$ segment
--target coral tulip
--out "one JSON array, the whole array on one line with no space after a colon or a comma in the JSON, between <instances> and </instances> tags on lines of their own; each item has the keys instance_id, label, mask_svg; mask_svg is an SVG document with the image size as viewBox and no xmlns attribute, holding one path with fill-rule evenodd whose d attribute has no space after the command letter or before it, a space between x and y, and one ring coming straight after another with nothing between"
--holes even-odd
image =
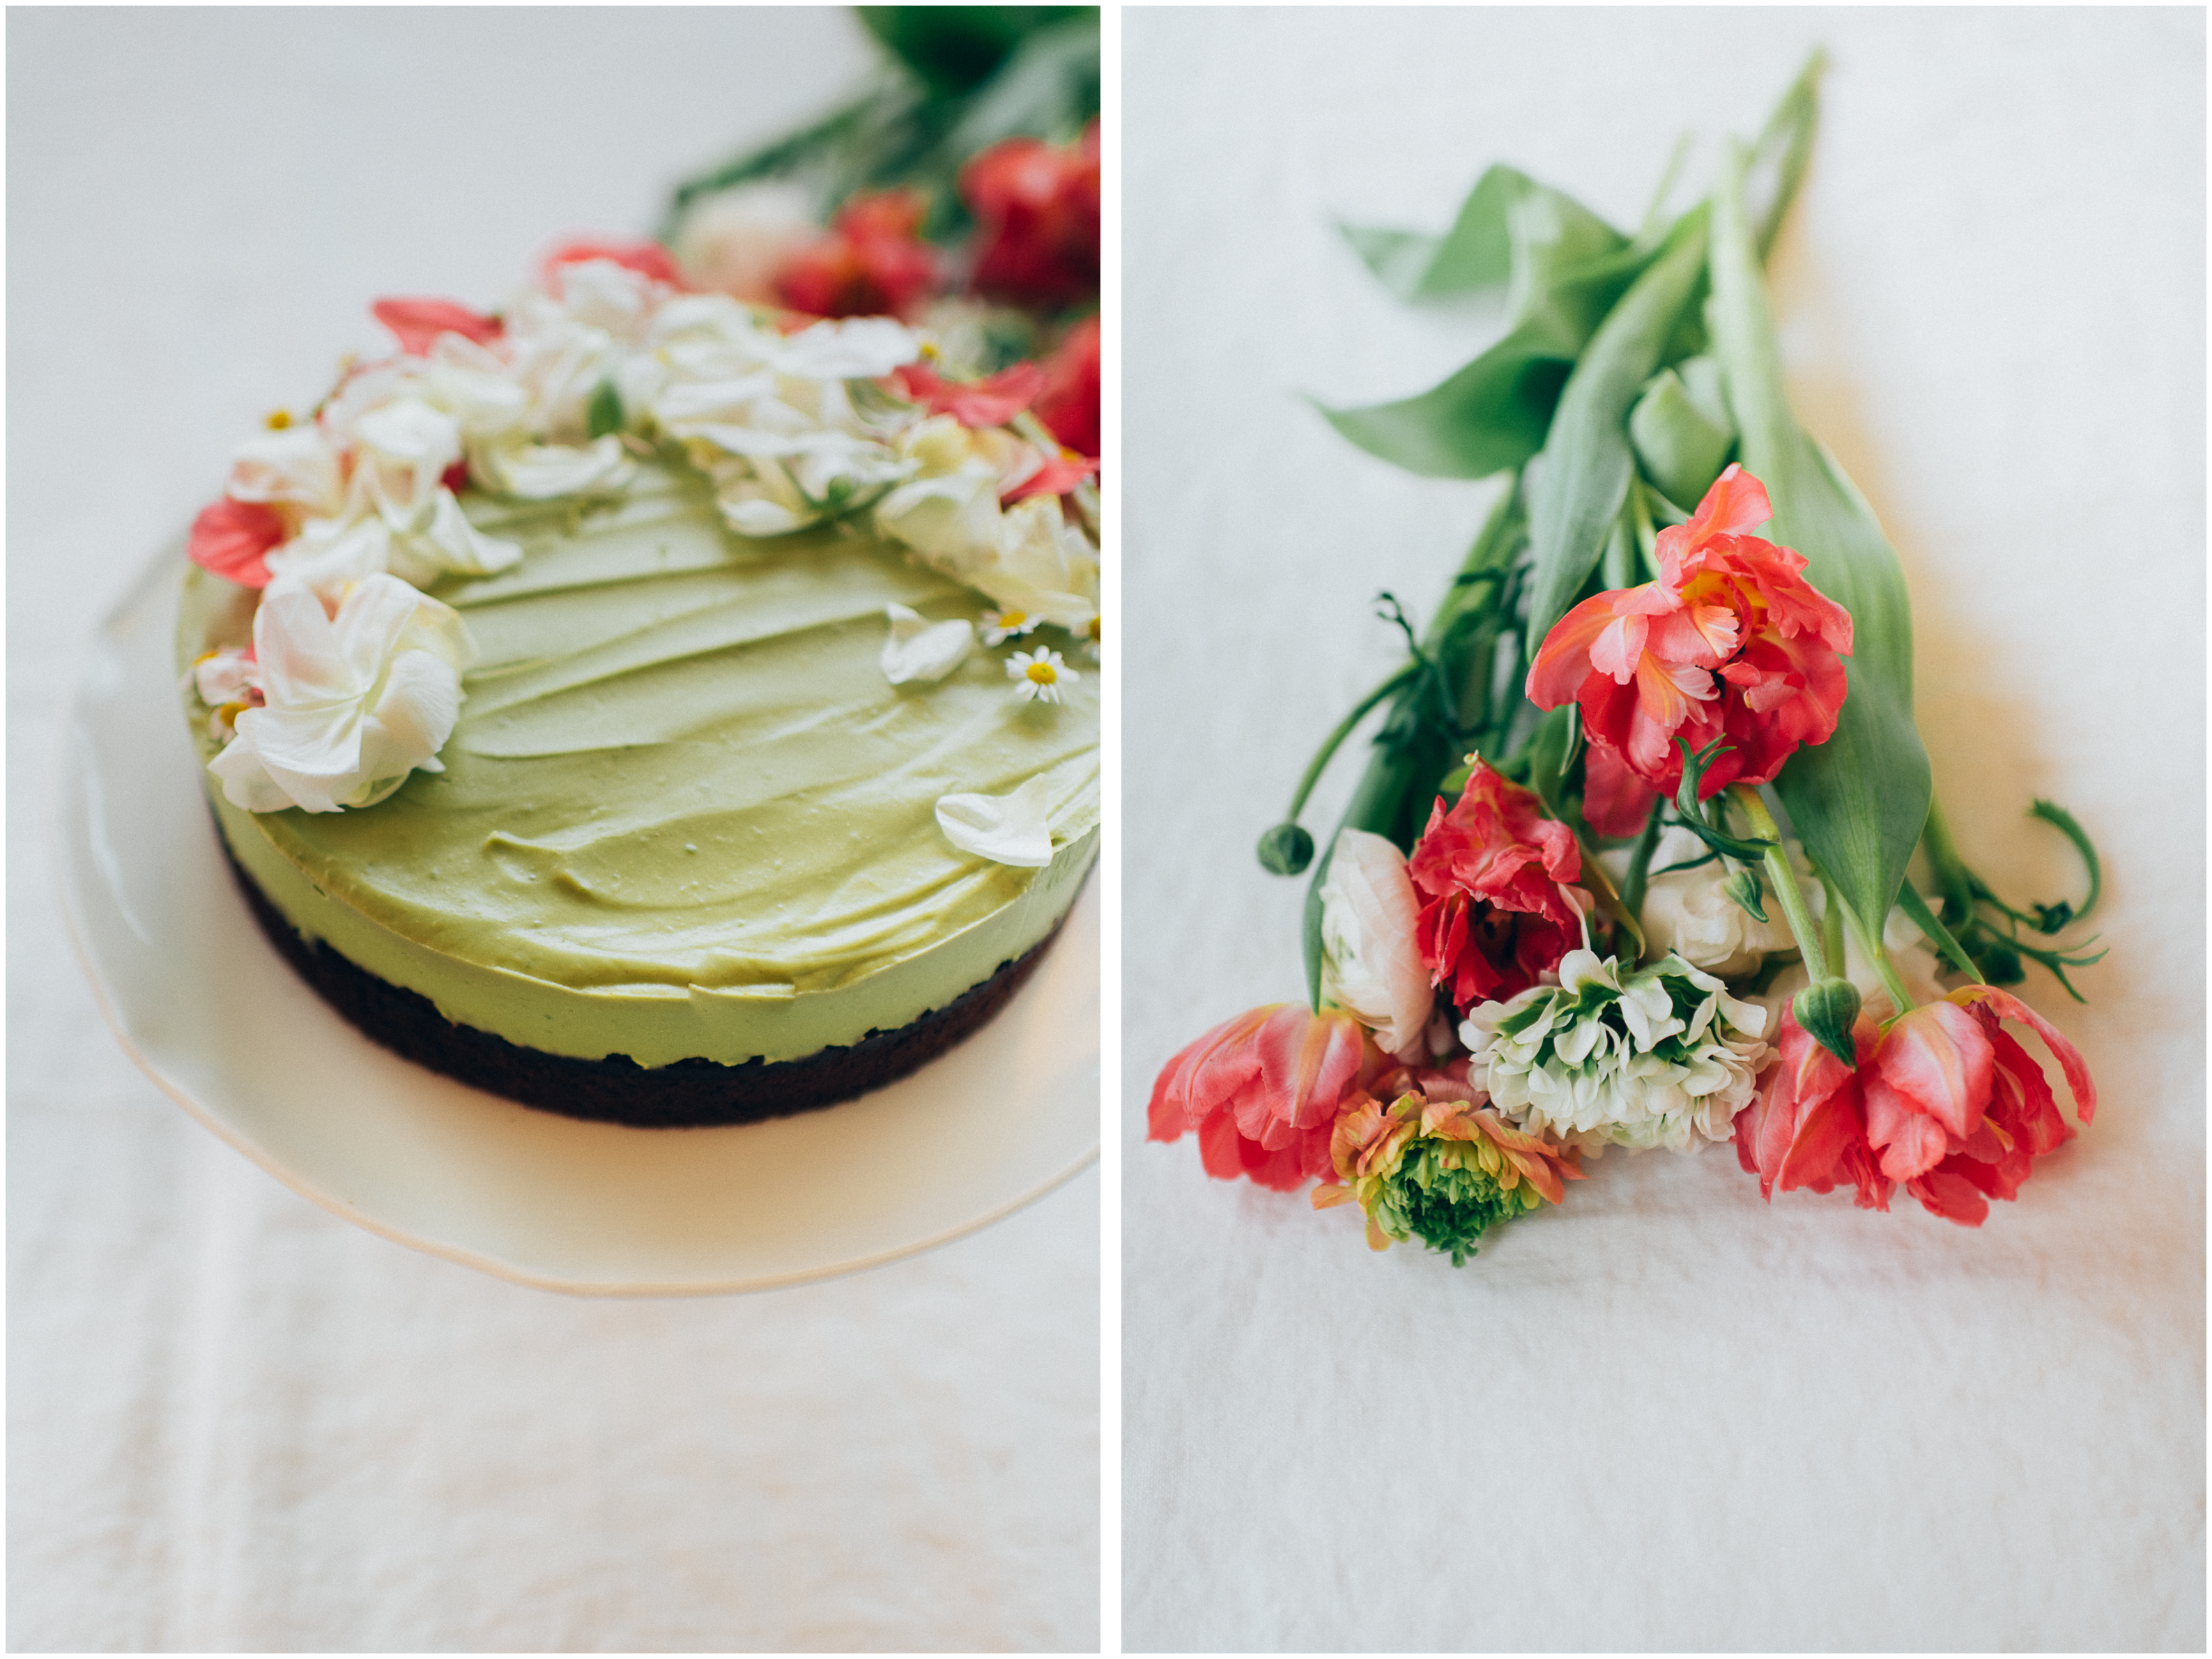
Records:
<instances>
[{"instance_id":1,"label":"coral tulip","mask_svg":"<svg viewBox=\"0 0 2212 1659\"><path fill-rule=\"evenodd\" d=\"M1157 1079L1149 1106L1149 1139L1173 1142L1188 1129L1197 1131L1204 1167L1219 1180L1247 1176L1262 1186L1285 1191L1331 1171L1330 1139L1341 1103L1384 1064L1353 1016L1335 1009L1316 1014L1302 1004L1278 1004L1255 1009L1215 1027L1171 1058Z\"/></svg>"},{"instance_id":2,"label":"coral tulip","mask_svg":"<svg viewBox=\"0 0 2212 1659\"><path fill-rule=\"evenodd\" d=\"M1980 1225L1990 1199L2014 1199L2038 1159L2073 1137L2040 1066L2001 1025L2007 1019L2030 1025L2058 1059L2083 1123L2094 1117L2095 1088L2079 1052L2050 1024L2009 994L1978 983L1911 1011L1882 1030L1863 1015L1854 1033L1862 1063L1853 1074L1784 1015L1779 1065L1768 1073L1760 1097L1736 1118L1735 1139L1742 1166L1759 1176L1763 1194L1803 1186L1822 1193L1845 1178L1856 1185L1862 1206L1885 1208L1893 1182L1899 1182L1930 1212L1965 1225Z\"/></svg>"},{"instance_id":3,"label":"coral tulip","mask_svg":"<svg viewBox=\"0 0 2212 1659\"><path fill-rule=\"evenodd\" d=\"M1851 653L1850 615L1803 579L1803 557L1746 532L1772 516L1764 487L1733 465L1714 483L1689 523L1662 530L1656 539L1659 580L1600 594L1574 607L1547 635L1527 678L1529 700L1546 709L1579 701L1585 732L1650 789L1671 794L1681 781L1680 739L1696 751L1724 737L1729 744L1702 776L1700 794L1709 798L1731 782L1769 782L1800 744L1823 743L1832 734L1847 687L1840 657ZM1616 827L1640 801L1618 778L1610 778L1601 813Z\"/></svg>"}]
</instances>

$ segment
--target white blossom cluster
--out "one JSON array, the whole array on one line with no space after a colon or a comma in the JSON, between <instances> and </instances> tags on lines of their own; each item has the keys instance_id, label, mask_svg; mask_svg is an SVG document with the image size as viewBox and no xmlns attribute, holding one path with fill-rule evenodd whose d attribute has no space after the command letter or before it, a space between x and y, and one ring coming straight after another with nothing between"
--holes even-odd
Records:
<instances>
[{"instance_id":1,"label":"white blossom cluster","mask_svg":"<svg viewBox=\"0 0 2212 1659\"><path fill-rule=\"evenodd\" d=\"M1755 1079L1768 1058L1765 1010L1730 996L1722 981L1673 955L1640 969L1577 949L1561 959L1558 985L1535 987L1504 1002L1486 1002L1471 1010L1460 1031L1472 1057L1468 1081L1487 1091L1492 1106L1519 1127L1595 1152L1610 1143L1641 1149L1691 1150L1730 1138L1735 1115L1753 1098Z\"/></svg>"}]
</instances>

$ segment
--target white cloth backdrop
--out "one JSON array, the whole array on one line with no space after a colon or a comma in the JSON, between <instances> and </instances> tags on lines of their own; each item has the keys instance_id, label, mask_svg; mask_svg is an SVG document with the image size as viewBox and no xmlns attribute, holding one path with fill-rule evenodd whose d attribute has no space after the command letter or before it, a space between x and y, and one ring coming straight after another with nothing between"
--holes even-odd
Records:
<instances>
[{"instance_id":1,"label":"white cloth backdrop","mask_svg":"<svg viewBox=\"0 0 2212 1659\"><path fill-rule=\"evenodd\" d=\"M271 407L315 397L343 347L380 348L368 300L393 291L495 300L559 236L648 231L677 179L827 107L866 66L870 48L837 10L93 10L16 12L9 17L9 1633L13 1650L1069 1649L1097 1642L1097 1176L1094 1171L1006 1223L925 1257L840 1282L741 1299L597 1304L519 1288L376 1239L299 1199L185 1118L108 1039L52 902L48 833L61 716L87 633L129 574L218 489L232 446Z\"/></svg>"},{"instance_id":2,"label":"white cloth backdrop","mask_svg":"<svg viewBox=\"0 0 2212 1659\"><path fill-rule=\"evenodd\" d=\"M1124 1638L1128 1649L2202 1649L2203 1582L2204 24L2201 10L1131 10L1124 21L1127 571L1125 981ZM1732 1155L1607 1157L1565 1206L1510 1227L1462 1272L1414 1245L1370 1257L1356 1214L1206 1178L1194 1144L1144 1145L1143 1101L1162 1061L1219 1018L1299 993L1298 884L1262 874L1251 855L1323 732L1396 659L1396 640L1367 610L1378 587L1431 610L1490 499L1478 486L1411 478L1338 440L1297 394L1355 403L1425 389L1496 333L1495 313L1413 313L1383 295L1330 229L1331 217L1441 229L1483 165L1507 160L1632 226L1680 131L1749 135L1815 42L1832 51L1819 146L1773 275L1793 398L1883 514L1916 600L1920 718L1960 842L2002 890L2045 898L2079 889L2070 853L2021 813L2038 793L2070 805L2106 856L2106 964L2081 974L2085 1008L2039 977L2027 994L2084 1049L2103 1089L2100 1120L1973 1233L1899 1201L1886 1218L1801 1193L1765 1206ZM1355 746L1306 817L1326 834L1363 763Z\"/></svg>"}]
</instances>

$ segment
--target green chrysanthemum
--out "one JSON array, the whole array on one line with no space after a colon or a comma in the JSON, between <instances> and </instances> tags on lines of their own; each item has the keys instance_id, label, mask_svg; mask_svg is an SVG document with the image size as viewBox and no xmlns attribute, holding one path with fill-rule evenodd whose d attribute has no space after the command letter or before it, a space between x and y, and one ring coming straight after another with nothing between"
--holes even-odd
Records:
<instances>
[{"instance_id":1,"label":"green chrysanthemum","mask_svg":"<svg viewBox=\"0 0 2212 1659\"><path fill-rule=\"evenodd\" d=\"M1562 1178L1580 1178L1571 1153L1502 1122L1496 1115L1466 1100L1431 1101L1409 1091L1387 1109L1364 1094L1354 1097L1337 1120L1330 1152L1341 1182L1316 1188L1313 1200L1317 1207L1357 1201L1368 1216L1370 1244L1377 1250L1415 1237L1462 1267L1486 1229L1563 1197Z\"/></svg>"},{"instance_id":2,"label":"green chrysanthemum","mask_svg":"<svg viewBox=\"0 0 2212 1659\"><path fill-rule=\"evenodd\" d=\"M1368 1215L1386 1235L1401 1242L1417 1236L1432 1250L1450 1255L1456 1267L1476 1252L1476 1241L1488 1227L1536 1208L1543 1200L1533 1187L1522 1181L1510 1188L1500 1186L1498 1175L1481 1169L1475 1145L1425 1139L1417 1142L1393 1176L1383 1181Z\"/></svg>"}]
</instances>

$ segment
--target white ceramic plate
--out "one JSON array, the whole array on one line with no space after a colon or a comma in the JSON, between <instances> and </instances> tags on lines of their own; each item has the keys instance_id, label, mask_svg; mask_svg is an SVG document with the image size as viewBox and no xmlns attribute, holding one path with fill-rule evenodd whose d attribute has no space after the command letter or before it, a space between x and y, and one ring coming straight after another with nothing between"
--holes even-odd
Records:
<instances>
[{"instance_id":1,"label":"white ceramic plate","mask_svg":"<svg viewBox=\"0 0 2212 1659\"><path fill-rule=\"evenodd\" d=\"M979 1228L1048 1192L1095 1159L1099 1142L1100 971L1097 883L1091 883L1040 969L995 1020L916 1074L859 1100L786 1120L731 1128L645 1131L570 1121L520 1107L426 1071L367 1041L300 981L260 934L225 867L176 704L171 641L182 554L177 547L154 562L97 633L74 708L59 806L63 904L104 1013L136 1061L192 1115L282 1181L334 1212L386 1237L520 1282L587 1295L674 1295L757 1290L830 1277L914 1254Z\"/></svg>"}]
</instances>

